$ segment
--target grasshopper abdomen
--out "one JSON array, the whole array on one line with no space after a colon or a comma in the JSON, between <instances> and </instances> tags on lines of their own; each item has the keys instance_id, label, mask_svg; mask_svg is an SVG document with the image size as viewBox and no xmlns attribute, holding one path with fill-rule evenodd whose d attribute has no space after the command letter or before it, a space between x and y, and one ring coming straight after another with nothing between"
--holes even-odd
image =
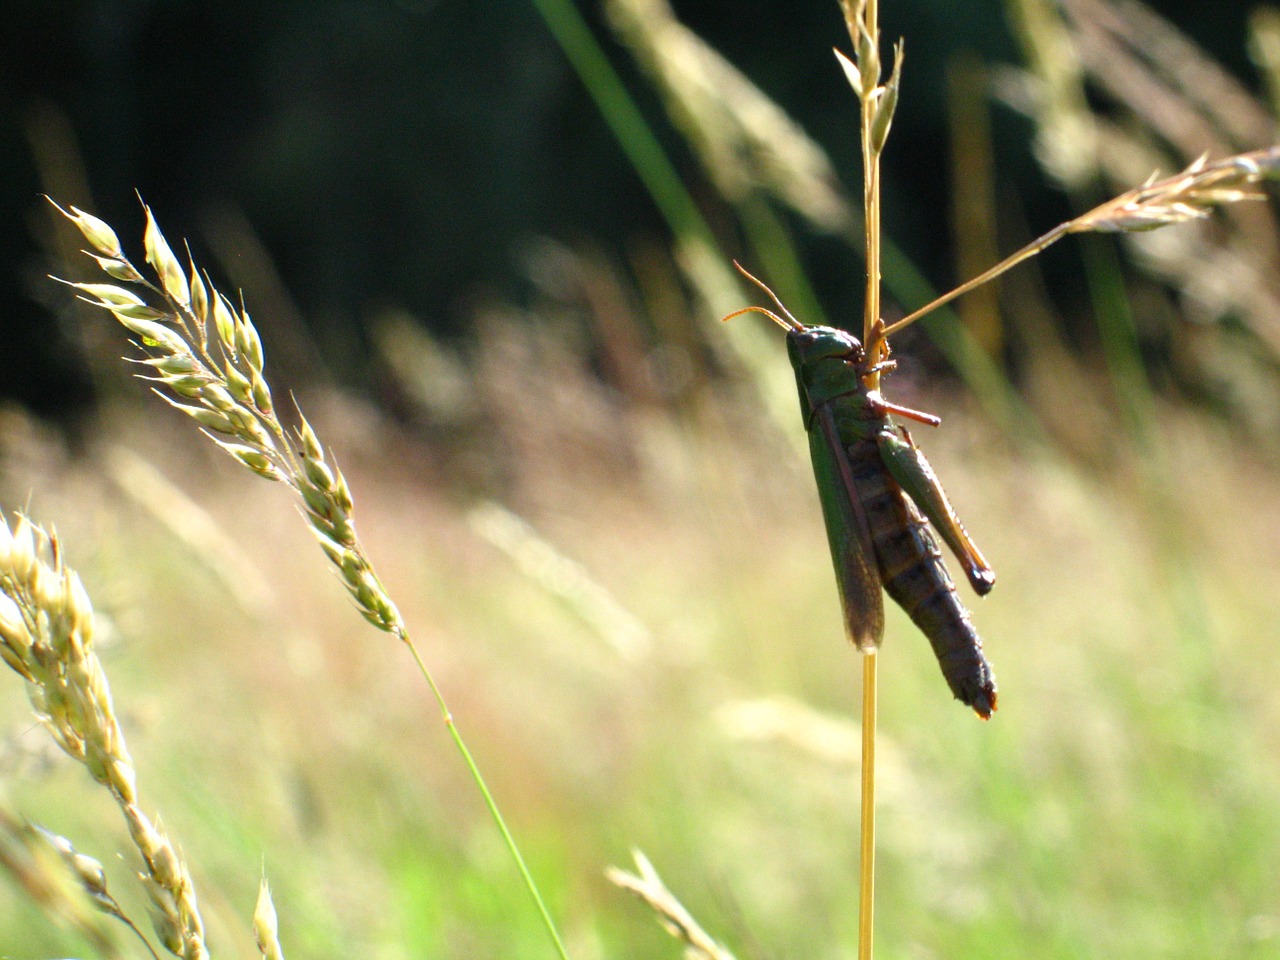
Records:
<instances>
[{"instance_id":1,"label":"grasshopper abdomen","mask_svg":"<svg viewBox=\"0 0 1280 960\"><path fill-rule=\"evenodd\" d=\"M845 448L852 482L866 516L883 588L927 637L953 695L986 719L996 707L996 686L993 672L983 652L982 643L943 563L940 547L920 511L892 477L884 463L875 439L858 440Z\"/></svg>"}]
</instances>

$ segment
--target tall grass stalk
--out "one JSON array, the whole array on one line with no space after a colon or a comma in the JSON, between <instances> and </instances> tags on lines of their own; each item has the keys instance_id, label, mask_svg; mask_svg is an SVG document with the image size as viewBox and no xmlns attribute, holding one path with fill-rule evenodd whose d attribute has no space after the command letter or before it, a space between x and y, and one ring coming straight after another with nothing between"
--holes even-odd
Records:
<instances>
[{"instance_id":1,"label":"tall grass stalk","mask_svg":"<svg viewBox=\"0 0 1280 960\"><path fill-rule=\"evenodd\" d=\"M157 384L157 392L167 403L191 417L214 443L259 476L285 484L298 497L303 517L361 613L370 624L402 641L434 697L449 734L498 829L558 955L567 960L567 952L545 902L509 828L456 723L444 695L377 574L355 530L353 496L340 470L328 460L318 436L299 409L298 426L289 431L279 419L265 375L265 358L260 339L247 311L218 292L189 255L185 268L173 252L146 204L145 254L156 281L148 280L126 255L112 227L76 207L58 210L78 227L95 252L87 252L114 283L70 283L82 299L113 314L135 337L145 356L143 377Z\"/></svg>"},{"instance_id":2,"label":"tall grass stalk","mask_svg":"<svg viewBox=\"0 0 1280 960\"><path fill-rule=\"evenodd\" d=\"M861 735L860 847L860 888L858 934L858 955L861 960L870 960L873 953L874 909L875 810L878 673L878 656L875 646L867 646L863 651L863 690Z\"/></svg>"},{"instance_id":3,"label":"tall grass stalk","mask_svg":"<svg viewBox=\"0 0 1280 960\"><path fill-rule=\"evenodd\" d=\"M889 349L880 307L881 234L880 223L880 161L897 103L902 63L902 45L896 46L892 72L883 84L878 23L878 0L840 0L854 52L852 61L837 51L838 58L859 101L863 182L863 214L865 234L866 285L862 339L871 371L863 383L868 391L879 390L880 380L879 364L888 359ZM874 935L875 793L875 753L878 658L874 644L863 647L863 690L860 811L858 960L872 960Z\"/></svg>"}]
</instances>

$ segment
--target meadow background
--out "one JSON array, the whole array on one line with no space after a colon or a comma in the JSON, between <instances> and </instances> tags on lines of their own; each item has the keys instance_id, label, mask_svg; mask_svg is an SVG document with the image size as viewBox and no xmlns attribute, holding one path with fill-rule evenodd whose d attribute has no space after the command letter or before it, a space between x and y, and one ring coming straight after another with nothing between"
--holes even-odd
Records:
<instances>
[{"instance_id":1,"label":"meadow background","mask_svg":"<svg viewBox=\"0 0 1280 960\"><path fill-rule=\"evenodd\" d=\"M241 290L263 338L276 397L294 392L349 477L364 540L435 672L577 959L677 956L680 948L602 873L640 847L705 926L744 959L854 955L859 661L846 646L780 331L715 318L753 298L725 270L734 255L768 279L803 319L858 317L856 109L829 49L846 41L836 4L709 3L663 6L635 1L585 6L585 34L558 3L441 3L51 4L6 11L0 114L1 504L55 526L109 628L102 652L146 798L192 866L216 957L255 957L248 919L265 864L288 957L551 957L529 899L404 650L361 621L281 489L240 470L130 376L124 330L44 277L87 278L78 235L51 215L41 191L108 218L140 262L140 190L174 243L184 236L227 291ZM884 958L1280 957L1280 508L1280 233L1270 204L1129 240L1075 239L899 341L890 397L944 415L941 430L915 433L1000 578L992 596L970 604L1000 680L1001 710L985 725L951 700L923 639L891 610L882 666L879 951ZM886 161L887 302L905 310L1152 170L1272 144L1280 58L1275 10L1244 3L940 4L885 0L882 31L907 40L904 88ZM119 816L83 772L50 753L15 676L0 678L2 802L105 862L115 892L142 918ZM0 956L21 960L97 955L10 882L0 884ZM119 931L120 957L141 955Z\"/></svg>"}]
</instances>

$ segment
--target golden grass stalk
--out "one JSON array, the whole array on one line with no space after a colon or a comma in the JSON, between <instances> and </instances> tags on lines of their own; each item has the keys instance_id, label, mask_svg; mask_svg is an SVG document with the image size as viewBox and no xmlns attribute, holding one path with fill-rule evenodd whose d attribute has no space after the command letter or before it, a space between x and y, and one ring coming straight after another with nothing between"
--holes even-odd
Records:
<instances>
[{"instance_id":1,"label":"golden grass stalk","mask_svg":"<svg viewBox=\"0 0 1280 960\"><path fill-rule=\"evenodd\" d=\"M35 714L64 752L84 765L94 779L106 787L119 806L144 866L138 875L148 897L152 924L161 943L170 953L185 960L208 960L204 928L188 867L157 821L153 823L139 807L134 767L112 701L109 685L94 647L95 613L78 575L64 564L57 537L19 515L12 524L0 516L0 658L25 680ZM100 867L71 853L69 843L65 849L85 888L100 906L106 903Z\"/></svg>"},{"instance_id":2,"label":"golden grass stalk","mask_svg":"<svg viewBox=\"0 0 1280 960\"><path fill-rule=\"evenodd\" d=\"M1033 256L1068 234L1092 232L1137 232L1208 217L1216 207L1241 201L1265 199L1265 195L1256 185L1266 180L1280 178L1280 145L1209 163L1203 156L1174 176L1158 179L1155 173L1142 185L1125 192L1072 220L1059 225L984 272L887 327L884 335L892 335L924 315L992 279Z\"/></svg>"},{"instance_id":3,"label":"golden grass stalk","mask_svg":"<svg viewBox=\"0 0 1280 960\"><path fill-rule=\"evenodd\" d=\"M637 872L633 873L616 867L609 867L606 871L607 879L644 901L655 913L659 921L671 935L686 945L685 960L735 960L733 954L702 929L690 913L667 888L647 857L640 850L632 850Z\"/></svg>"},{"instance_id":4,"label":"golden grass stalk","mask_svg":"<svg viewBox=\"0 0 1280 960\"><path fill-rule=\"evenodd\" d=\"M864 191L865 254L867 273L864 306L863 341L871 372L865 377L866 390L879 389L881 364L889 355L888 333L881 317L881 287L880 163L898 101L903 54L901 41L895 46L893 67L887 80L883 80L878 23L878 0L839 0L854 51L852 59L836 49L835 54L859 102ZM858 960L872 960L873 950L875 869L875 752L878 675L875 645L863 647L862 724L860 787Z\"/></svg>"},{"instance_id":5,"label":"golden grass stalk","mask_svg":"<svg viewBox=\"0 0 1280 960\"><path fill-rule=\"evenodd\" d=\"M882 81L877 0L841 0L841 6L854 51L852 59L836 49L836 56L860 104L862 159L864 188L863 199L867 276L864 303L863 343L871 362L872 373L868 377L868 389L878 389L880 373L875 364L887 357L888 347L883 322L880 317L881 245L880 216L880 162L897 106L903 55L902 43L895 47L893 67L887 80Z\"/></svg>"},{"instance_id":6,"label":"golden grass stalk","mask_svg":"<svg viewBox=\"0 0 1280 960\"><path fill-rule=\"evenodd\" d=\"M436 682L356 534L352 493L339 469L328 460L319 438L299 409L297 426L289 431L279 419L264 372L265 358L260 338L247 310L217 291L188 254L186 267L178 260L146 204L145 255L156 281L149 280L129 261L113 229L102 220L72 206L69 210L53 205L77 226L94 251L88 254L115 283L69 283L85 301L112 313L135 337L144 354L142 377L157 384L157 393L172 406L194 419L205 435L244 466L264 478L285 484L298 497L304 518L365 620L404 643L435 699L448 730L506 844L558 955L567 960L567 953L543 899Z\"/></svg>"}]
</instances>

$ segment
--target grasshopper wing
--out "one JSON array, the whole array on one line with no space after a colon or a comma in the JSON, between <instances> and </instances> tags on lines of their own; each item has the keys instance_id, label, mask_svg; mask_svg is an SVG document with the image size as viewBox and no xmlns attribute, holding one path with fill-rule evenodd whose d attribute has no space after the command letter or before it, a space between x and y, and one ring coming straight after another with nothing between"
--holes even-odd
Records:
<instances>
[{"instance_id":1,"label":"grasshopper wing","mask_svg":"<svg viewBox=\"0 0 1280 960\"><path fill-rule=\"evenodd\" d=\"M820 498L849 638L859 649L878 646L883 635L884 617L882 586L870 525L853 481L850 465L830 407L825 404L818 409L809 433L811 457Z\"/></svg>"}]
</instances>

